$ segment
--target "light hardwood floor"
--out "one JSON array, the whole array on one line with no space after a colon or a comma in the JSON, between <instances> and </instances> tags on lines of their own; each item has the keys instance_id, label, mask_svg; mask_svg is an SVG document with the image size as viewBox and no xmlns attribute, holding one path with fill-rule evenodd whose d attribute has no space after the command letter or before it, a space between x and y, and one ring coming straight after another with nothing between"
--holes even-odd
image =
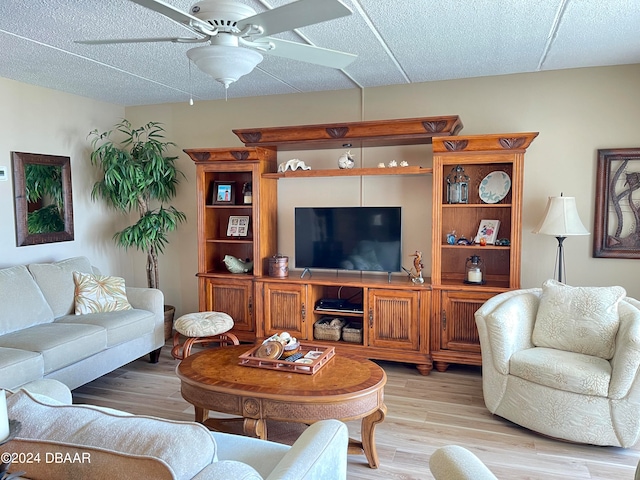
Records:
<instances>
[{"instance_id":1,"label":"light hardwood floor","mask_svg":"<svg viewBox=\"0 0 640 480\"><path fill-rule=\"evenodd\" d=\"M555 479L632 480L640 455L640 445L630 449L581 445L554 440L536 434L489 413L483 402L480 368L453 365L445 372L434 371L428 376L423 376L411 365L386 362L379 362L389 376L385 391L385 402L388 408L387 418L376 428L376 442L381 464L380 469L369 469L363 456L348 456L348 478L358 480L382 479L411 480L433 479L428 467L429 456L441 445L456 444L469 448L502 480ZM74 402L112 407L136 414L143 414L178 420L193 420L193 408L180 396L180 383L174 373L177 362L170 357L168 344L163 349L159 364L150 364L145 357L73 391ZM269 437L290 443L302 427L292 424L269 424ZM360 421L347 423L351 437L360 438Z\"/></svg>"}]
</instances>

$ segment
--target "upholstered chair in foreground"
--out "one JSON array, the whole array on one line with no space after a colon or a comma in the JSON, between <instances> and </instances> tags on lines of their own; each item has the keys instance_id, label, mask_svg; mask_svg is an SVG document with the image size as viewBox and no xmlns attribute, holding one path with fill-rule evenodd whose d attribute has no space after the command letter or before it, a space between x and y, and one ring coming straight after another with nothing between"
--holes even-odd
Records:
<instances>
[{"instance_id":1,"label":"upholstered chair in foreground","mask_svg":"<svg viewBox=\"0 0 640 480\"><path fill-rule=\"evenodd\" d=\"M630 447L638 442L640 433L640 301L627 297L623 287L572 287L548 279L541 288L511 291L500 294L487 301L475 314L481 343L483 390L486 406L493 413L524 427L552 437L587 444Z\"/></svg>"}]
</instances>

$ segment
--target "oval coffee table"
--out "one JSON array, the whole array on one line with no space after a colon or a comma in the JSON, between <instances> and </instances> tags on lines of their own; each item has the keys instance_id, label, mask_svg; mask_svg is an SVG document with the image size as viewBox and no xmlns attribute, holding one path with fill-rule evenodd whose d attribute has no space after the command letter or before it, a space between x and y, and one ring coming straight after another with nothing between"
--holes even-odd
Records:
<instances>
[{"instance_id":1,"label":"oval coffee table","mask_svg":"<svg viewBox=\"0 0 640 480\"><path fill-rule=\"evenodd\" d=\"M348 454L365 454L370 468L377 468L379 464L375 443L375 426L385 419L386 407L383 401L383 388L386 382L386 375L383 369L370 360L345 354L336 354L318 371L313 375L264 369L238 365L238 357L252 348L249 344L208 349L189 356L177 366L176 372L181 381L181 393L184 399L195 406L195 420L214 430L224 430L226 420L208 418L209 410L243 417L243 429L245 434L263 439L267 438L266 419L310 424L323 419L336 419L344 421L362 419L361 442L350 439Z\"/></svg>"}]
</instances>

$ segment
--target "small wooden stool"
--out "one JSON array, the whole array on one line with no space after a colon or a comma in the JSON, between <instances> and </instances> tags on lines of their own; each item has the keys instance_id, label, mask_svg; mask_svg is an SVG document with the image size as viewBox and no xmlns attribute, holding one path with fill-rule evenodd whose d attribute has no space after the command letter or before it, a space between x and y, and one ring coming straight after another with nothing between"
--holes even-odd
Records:
<instances>
[{"instance_id":1,"label":"small wooden stool","mask_svg":"<svg viewBox=\"0 0 640 480\"><path fill-rule=\"evenodd\" d=\"M209 312L198 312L183 315L174 322L174 327L176 331L173 338L173 347L171 353L174 358L181 360L189 356L193 345L198 344L218 343L220 346L231 345L239 345L239 339L233 334L228 332L234 325L233 319L227 313L207 311ZM180 344L180 335L187 337L183 345Z\"/></svg>"}]
</instances>

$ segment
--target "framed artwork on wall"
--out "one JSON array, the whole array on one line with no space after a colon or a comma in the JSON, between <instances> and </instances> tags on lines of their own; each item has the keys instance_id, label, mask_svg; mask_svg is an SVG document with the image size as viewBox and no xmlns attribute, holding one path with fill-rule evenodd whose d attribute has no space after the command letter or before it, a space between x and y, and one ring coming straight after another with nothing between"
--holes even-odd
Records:
<instances>
[{"instance_id":1,"label":"framed artwork on wall","mask_svg":"<svg viewBox=\"0 0 640 480\"><path fill-rule=\"evenodd\" d=\"M640 258L640 148L627 148L625 149L604 149L598 150L596 189L596 200L594 220L594 235L593 256L597 258Z\"/></svg>"}]
</instances>

